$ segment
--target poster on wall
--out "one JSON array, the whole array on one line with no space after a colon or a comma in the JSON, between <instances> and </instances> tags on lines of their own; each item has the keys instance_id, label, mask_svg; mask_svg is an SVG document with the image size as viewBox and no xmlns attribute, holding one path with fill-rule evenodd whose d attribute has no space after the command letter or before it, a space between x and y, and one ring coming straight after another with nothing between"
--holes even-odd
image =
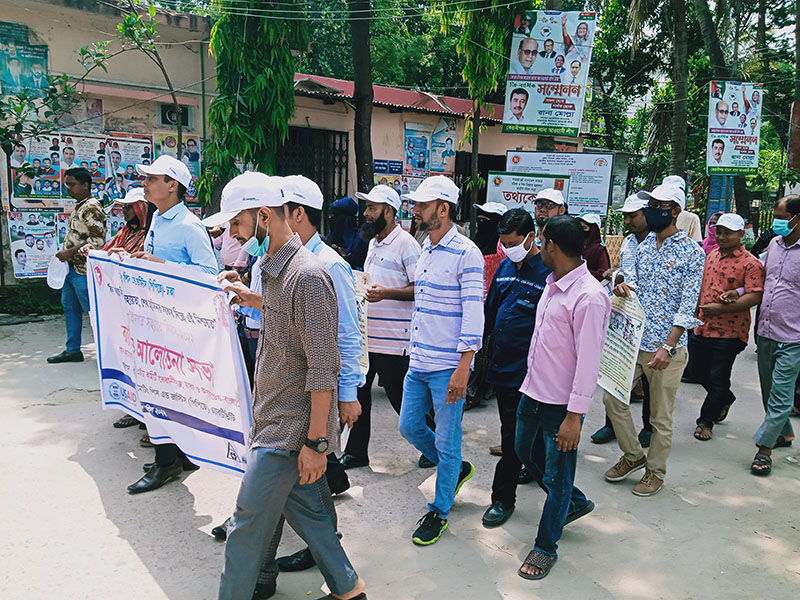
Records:
<instances>
[{"instance_id":1,"label":"poster on wall","mask_svg":"<svg viewBox=\"0 0 800 600\"><path fill-rule=\"evenodd\" d=\"M569 205L569 192L570 176L565 174L553 174L547 175L489 171L488 176L486 202L498 202L505 205L509 208L522 208L533 215L535 199L542 189L551 188L561 191L565 199Z\"/></svg>"},{"instance_id":2,"label":"poster on wall","mask_svg":"<svg viewBox=\"0 0 800 600\"><path fill-rule=\"evenodd\" d=\"M106 136L77 133L61 133L61 167L62 175L69 169L77 167L87 168L92 176L92 195L97 196L101 190L100 186L104 184ZM62 189L64 184L62 177Z\"/></svg>"},{"instance_id":3,"label":"poster on wall","mask_svg":"<svg viewBox=\"0 0 800 600\"><path fill-rule=\"evenodd\" d=\"M707 173L713 175L751 175L758 173L760 138L760 129L762 120L763 84L722 81L711 81L709 85L709 103L707 149Z\"/></svg>"},{"instance_id":4,"label":"poster on wall","mask_svg":"<svg viewBox=\"0 0 800 600\"><path fill-rule=\"evenodd\" d=\"M53 211L33 210L9 212L7 222L14 277L19 278L29 278L46 277L49 263L51 259L58 251L56 224L57 213Z\"/></svg>"},{"instance_id":5,"label":"poster on wall","mask_svg":"<svg viewBox=\"0 0 800 600\"><path fill-rule=\"evenodd\" d=\"M433 132L431 139L430 164L429 166L431 174L444 174L452 177L455 172L455 161L456 151L455 151L457 139L456 132L456 120L448 117L442 117Z\"/></svg>"},{"instance_id":6,"label":"poster on wall","mask_svg":"<svg viewBox=\"0 0 800 600\"><path fill-rule=\"evenodd\" d=\"M94 133L99 133L103 131L103 103L102 99L96 98L77 98L74 103L69 112L63 115L58 122L60 128L70 131L76 131Z\"/></svg>"},{"instance_id":7,"label":"poster on wall","mask_svg":"<svg viewBox=\"0 0 800 600\"><path fill-rule=\"evenodd\" d=\"M373 180L375 185L387 185L394 188L398 194L407 193L408 187L406 184L406 192L403 192L403 185L404 181L403 172L403 161L383 159L373 159Z\"/></svg>"},{"instance_id":8,"label":"poster on wall","mask_svg":"<svg viewBox=\"0 0 800 600\"><path fill-rule=\"evenodd\" d=\"M142 186L143 177L136 170L136 164L150 165L153 160L152 138L148 136L122 137L118 135L109 137L107 142L109 146L113 170L125 191Z\"/></svg>"},{"instance_id":9,"label":"poster on wall","mask_svg":"<svg viewBox=\"0 0 800 600\"><path fill-rule=\"evenodd\" d=\"M196 185L201 173L201 156L200 139L198 135L184 133L182 135L182 149L181 160L188 168L192 177L190 185L187 189L186 202L192 204L196 199ZM163 154L177 158L177 134L170 132L153 132L154 153L156 159Z\"/></svg>"},{"instance_id":10,"label":"poster on wall","mask_svg":"<svg viewBox=\"0 0 800 600\"><path fill-rule=\"evenodd\" d=\"M47 86L46 75L48 71L48 47L44 45L29 45L29 28L25 25L0 21L0 92L4 95L18 94L25 91L38 95L40 90Z\"/></svg>"},{"instance_id":11,"label":"poster on wall","mask_svg":"<svg viewBox=\"0 0 800 600\"><path fill-rule=\"evenodd\" d=\"M595 30L596 14L592 12L535 10L516 15L512 24L512 37L509 74L506 86L503 132L571 136L578 137L583 112Z\"/></svg>"},{"instance_id":12,"label":"poster on wall","mask_svg":"<svg viewBox=\"0 0 800 600\"><path fill-rule=\"evenodd\" d=\"M62 206L61 195L59 136L31 138L20 138L15 141L10 160L12 184L11 189L11 207L16 209L39 208L57 208Z\"/></svg>"},{"instance_id":13,"label":"poster on wall","mask_svg":"<svg viewBox=\"0 0 800 600\"><path fill-rule=\"evenodd\" d=\"M566 152L554 153L531 151L508 151L506 155L506 170L515 173L553 174L566 173L570 176L568 210L569 214L576 215L588 212L607 215L612 183L613 154L587 153L570 153Z\"/></svg>"},{"instance_id":14,"label":"poster on wall","mask_svg":"<svg viewBox=\"0 0 800 600\"><path fill-rule=\"evenodd\" d=\"M404 175L423 178L427 176L429 169L430 141L432 130L431 125L409 122L405 122L404 149L404 164L403 171Z\"/></svg>"}]
</instances>

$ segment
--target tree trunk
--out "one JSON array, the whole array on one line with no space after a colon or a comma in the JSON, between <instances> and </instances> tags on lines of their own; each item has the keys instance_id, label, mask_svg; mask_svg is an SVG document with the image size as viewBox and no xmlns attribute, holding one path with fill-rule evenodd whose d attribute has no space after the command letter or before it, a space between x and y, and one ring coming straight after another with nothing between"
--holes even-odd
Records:
<instances>
[{"instance_id":1,"label":"tree trunk","mask_svg":"<svg viewBox=\"0 0 800 600\"><path fill-rule=\"evenodd\" d=\"M766 45L766 0L759 0L756 39L756 46L758 50L761 65L762 77L767 74L769 67L769 52Z\"/></svg>"},{"instance_id":2,"label":"tree trunk","mask_svg":"<svg viewBox=\"0 0 800 600\"><path fill-rule=\"evenodd\" d=\"M373 101L373 92L370 47L370 0L347 0L351 18L350 25L353 64L354 68L354 101L355 107L354 140L357 186L358 191L366 193L373 187L373 158L371 142L371 125Z\"/></svg>"},{"instance_id":3,"label":"tree trunk","mask_svg":"<svg viewBox=\"0 0 800 600\"><path fill-rule=\"evenodd\" d=\"M673 42L673 81L674 99L672 107L671 140L671 156L670 173L685 177L686 154L688 137L688 49L685 0L672 0L673 24L672 38Z\"/></svg>"},{"instance_id":4,"label":"tree trunk","mask_svg":"<svg viewBox=\"0 0 800 600\"><path fill-rule=\"evenodd\" d=\"M795 77L795 92L794 99L796 102L800 102L800 74L800 62L800 0L796 0L795 27L795 51L796 55L795 58L796 62Z\"/></svg>"},{"instance_id":5,"label":"tree trunk","mask_svg":"<svg viewBox=\"0 0 800 600\"><path fill-rule=\"evenodd\" d=\"M472 130L471 153L471 175L472 185L470 197L472 206L476 205L478 201L479 188L476 182L480 176L479 169L479 151L480 123L481 107L479 101L473 101L473 115Z\"/></svg>"}]
</instances>

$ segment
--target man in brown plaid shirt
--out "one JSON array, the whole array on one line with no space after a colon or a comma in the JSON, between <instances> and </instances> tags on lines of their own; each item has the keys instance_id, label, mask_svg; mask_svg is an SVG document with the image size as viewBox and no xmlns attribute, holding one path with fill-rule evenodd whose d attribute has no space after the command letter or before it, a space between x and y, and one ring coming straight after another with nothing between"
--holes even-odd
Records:
<instances>
[{"instance_id":1,"label":"man in brown plaid shirt","mask_svg":"<svg viewBox=\"0 0 800 600\"><path fill-rule=\"evenodd\" d=\"M232 302L262 310L261 337L257 348L250 453L227 540L224 566L219 593L219 600L247 600L267 598L275 593L274 583L267 589L256 588L262 554L274 532L281 514L307 543L332 593L327 598L366 600L365 584L357 575L344 551L314 483L325 474L327 453L338 450L339 423L336 394L340 364L337 346L338 310L332 280L323 263L307 250L287 222L279 178L248 172L232 180L223 191L220 213L203 221L207 227L230 221L230 233L251 255L266 255L262 262L262 299L239 281L228 286L236 295Z\"/></svg>"}]
</instances>

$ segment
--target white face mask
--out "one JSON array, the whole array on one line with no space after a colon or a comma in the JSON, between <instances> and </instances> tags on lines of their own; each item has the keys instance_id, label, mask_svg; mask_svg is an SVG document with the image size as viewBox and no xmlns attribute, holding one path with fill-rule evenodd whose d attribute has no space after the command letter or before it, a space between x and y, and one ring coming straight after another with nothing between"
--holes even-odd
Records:
<instances>
[{"instance_id":1,"label":"white face mask","mask_svg":"<svg viewBox=\"0 0 800 600\"><path fill-rule=\"evenodd\" d=\"M520 263L524 261L530 250L525 247L526 242L531 233L529 233L523 240L521 244L511 247L507 247L501 244L503 251L510 260L515 263Z\"/></svg>"}]
</instances>

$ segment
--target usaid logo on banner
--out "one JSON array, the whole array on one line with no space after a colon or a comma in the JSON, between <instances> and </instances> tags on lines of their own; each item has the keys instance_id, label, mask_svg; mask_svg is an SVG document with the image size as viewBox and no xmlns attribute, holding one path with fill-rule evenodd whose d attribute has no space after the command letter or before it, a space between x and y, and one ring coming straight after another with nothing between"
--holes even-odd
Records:
<instances>
[{"instance_id":1,"label":"usaid logo on banner","mask_svg":"<svg viewBox=\"0 0 800 600\"><path fill-rule=\"evenodd\" d=\"M98 286L102 286L102 272L99 266L95 266L94 269L94 275Z\"/></svg>"},{"instance_id":2,"label":"usaid logo on banner","mask_svg":"<svg viewBox=\"0 0 800 600\"><path fill-rule=\"evenodd\" d=\"M229 441L227 444L227 458L235 462L242 463L247 462L241 457L240 457L233 445Z\"/></svg>"},{"instance_id":3,"label":"usaid logo on banner","mask_svg":"<svg viewBox=\"0 0 800 600\"><path fill-rule=\"evenodd\" d=\"M111 398L115 400L119 400L122 398L124 391L121 387L117 382L111 382L108 387L108 393Z\"/></svg>"}]
</instances>

